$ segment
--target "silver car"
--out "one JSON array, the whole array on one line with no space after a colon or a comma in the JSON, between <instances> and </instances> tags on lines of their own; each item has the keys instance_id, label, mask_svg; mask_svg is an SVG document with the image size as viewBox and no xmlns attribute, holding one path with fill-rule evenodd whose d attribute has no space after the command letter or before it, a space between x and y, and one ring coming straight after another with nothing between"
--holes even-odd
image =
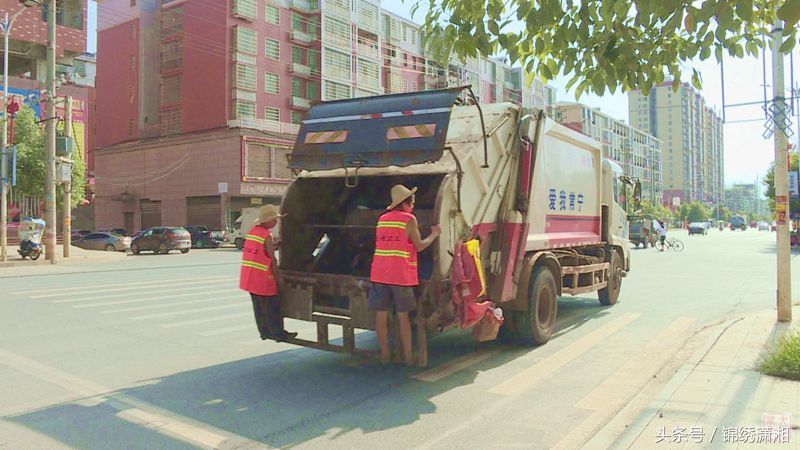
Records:
<instances>
[{"instance_id":1,"label":"silver car","mask_svg":"<svg viewBox=\"0 0 800 450\"><path fill-rule=\"evenodd\" d=\"M82 249L91 250L120 251L125 251L130 247L131 241L131 237L121 236L113 233L103 232L93 232L74 242L72 244Z\"/></svg>"}]
</instances>

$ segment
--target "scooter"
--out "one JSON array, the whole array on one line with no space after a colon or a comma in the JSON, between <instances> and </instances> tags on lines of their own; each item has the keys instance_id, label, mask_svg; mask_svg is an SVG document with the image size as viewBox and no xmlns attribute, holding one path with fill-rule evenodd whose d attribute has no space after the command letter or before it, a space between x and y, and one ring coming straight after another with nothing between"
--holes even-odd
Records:
<instances>
[{"instance_id":1,"label":"scooter","mask_svg":"<svg viewBox=\"0 0 800 450\"><path fill-rule=\"evenodd\" d=\"M21 220L18 230L18 234L20 241L20 247L18 251L23 260L28 256L32 260L37 260L40 256L42 252L41 241L42 235L45 228L45 222L40 219L25 218Z\"/></svg>"}]
</instances>

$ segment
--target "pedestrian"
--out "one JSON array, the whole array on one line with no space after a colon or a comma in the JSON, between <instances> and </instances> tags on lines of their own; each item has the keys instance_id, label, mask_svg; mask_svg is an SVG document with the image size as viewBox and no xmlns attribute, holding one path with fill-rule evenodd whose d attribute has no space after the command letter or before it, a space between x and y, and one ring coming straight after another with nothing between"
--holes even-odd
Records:
<instances>
[{"instance_id":1,"label":"pedestrian","mask_svg":"<svg viewBox=\"0 0 800 450\"><path fill-rule=\"evenodd\" d=\"M371 267L370 281L372 282L368 298L369 309L376 311L375 328L381 351L381 365L390 363L391 356L388 345L388 312L393 309L397 314L405 363L409 366L414 365L410 319L408 314L416 308L416 298L412 287L418 286L418 253L426 249L442 233L439 225L432 226L431 232L424 240L421 237L417 220L413 213L415 202L416 187L409 189L399 183L391 188L391 204L385 209L389 211L381 215L377 223L375 250Z\"/></svg>"},{"instance_id":2,"label":"pedestrian","mask_svg":"<svg viewBox=\"0 0 800 450\"><path fill-rule=\"evenodd\" d=\"M667 233L666 225L665 224L663 220L659 220L658 223L658 230L660 238L660 251L664 251L665 244Z\"/></svg>"},{"instance_id":3,"label":"pedestrian","mask_svg":"<svg viewBox=\"0 0 800 450\"><path fill-rule=\"evenodd\" d=\"M277 284L274 276L276 241L272 235L272 229L285 214L280 214L279 209L276 205L265 205L259 209L259 215L255 226L249 230L244 239L244 244L240 274L240 288L250 293L252 301L256 323L262 340L273 339L280 342L294 337L298 334L284 331L280 309Z\"/></svg>"}]
</instances>

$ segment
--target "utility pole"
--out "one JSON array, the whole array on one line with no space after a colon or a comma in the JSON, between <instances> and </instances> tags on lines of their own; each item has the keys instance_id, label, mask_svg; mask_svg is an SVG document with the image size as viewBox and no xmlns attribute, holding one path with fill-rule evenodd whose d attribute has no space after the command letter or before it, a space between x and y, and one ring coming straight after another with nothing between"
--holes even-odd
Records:
<instances>
[{"instance_id":1,"label":"utility pole","mask_svg":"<svg viewBox=\"0 0 800 450\"><path fill-rule=\"evenodd\" d=\"M45 186L45 219L46 223L45 234L45 255L52 265L56 263L57 244L56 239L56 223L57 219L56 208L55 168L56 126L56 113L55 109L56 93L56 4L56 0L47 0L48 11L47 15L48 37L47 60L47 100L45 116L46 126Z\"/></svg>"},{"instance_id":2,"label":"utility pole","mask_svg":"<svg viewBox=\"0 0 800 450\"><path fill-rule=\"evenodd\" d=\"M7 261L7 224L8 220L7 213L8 189L7 182L9 168L7 166L7 159L8 121L7 112L5 111L8 100L8 63L9 35L11 27L11 23L9 19L8 13L5 13L3 24L4 44L3 105L3 123L1 153L2 159L0 162L0 177L2 186L1 191L2 198L0 201L0 261L4 262Z\"/></svg>"},{"instance_id":3,"label":"utility pole","mask_svg":"<svg viewBox=\"0 0 800 450\"><path fill-rule=\"evenodd\" d=\"M63 247L63 257L66 258L70 257L71 237L71 177L63 183L63 218L62 225ZM72 96L65 96L65 122L64 135L67 139L67 146L71 146L72 128ZM72 164L71 159L68 163L70 169L70 177ZM64 160L62 164L66 163Z\"/></svg>"},{"instance_id":4,"label":"utility pole","mask_svg":"<svg viewBox=\"0 0 800 450\"><path fill-rule=\"evenodd\" d=\"M777 321L782 322L792 322L790 256L788 179L787 152L788 141L786 131L787 111L784 94L784 79L783 56L779 49L783 41L783 21L776 19L772 34L773 93L774 119L774 150L775 154L774 171L777 229Z\"/></svg>"}]
</instances>

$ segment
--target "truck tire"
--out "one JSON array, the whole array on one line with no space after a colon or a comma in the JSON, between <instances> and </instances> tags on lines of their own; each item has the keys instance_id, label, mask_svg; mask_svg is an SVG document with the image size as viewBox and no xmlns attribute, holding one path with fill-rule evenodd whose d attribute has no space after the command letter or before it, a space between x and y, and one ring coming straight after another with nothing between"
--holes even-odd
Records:
<instances>
[{"instance_id":1,"label":"truck tire","mask_svg":"<svg viewBox=\"0 0 800 450\"><path fill-rule=\"evenodd\" d=\"M237 250L243 250L243 240L240 238L236 238L234 242L234 244Z\"/></svg>"},{"instance_id":2,"label":"truck tire","mask_svg":"<svg viewBox=\"0 0 800 450\"><path fill-rule=\"evenodd\" d=\"M609 281L607 287L598 291L598 295L600 303L605 306L608 306L616 304L621 288L622 277L620 273L621 267L621 263L619 255L617 251L613 250L610 253Z\"/></svg>"},{"instance_id":3,"label":"truck tire","mask_svg":"<svg viewBox=\"0 0 800 450\"><path fill-rule=\"evenodd\" d=\"M536 345L542 345L549 341L555 329L557 310L557 290L555 276L546 266L542 265L533 269L529 286L528 299L528 311L519 312L515 317L517 330L522 338L531 340Z\"/></svg>"}]
</instances>

